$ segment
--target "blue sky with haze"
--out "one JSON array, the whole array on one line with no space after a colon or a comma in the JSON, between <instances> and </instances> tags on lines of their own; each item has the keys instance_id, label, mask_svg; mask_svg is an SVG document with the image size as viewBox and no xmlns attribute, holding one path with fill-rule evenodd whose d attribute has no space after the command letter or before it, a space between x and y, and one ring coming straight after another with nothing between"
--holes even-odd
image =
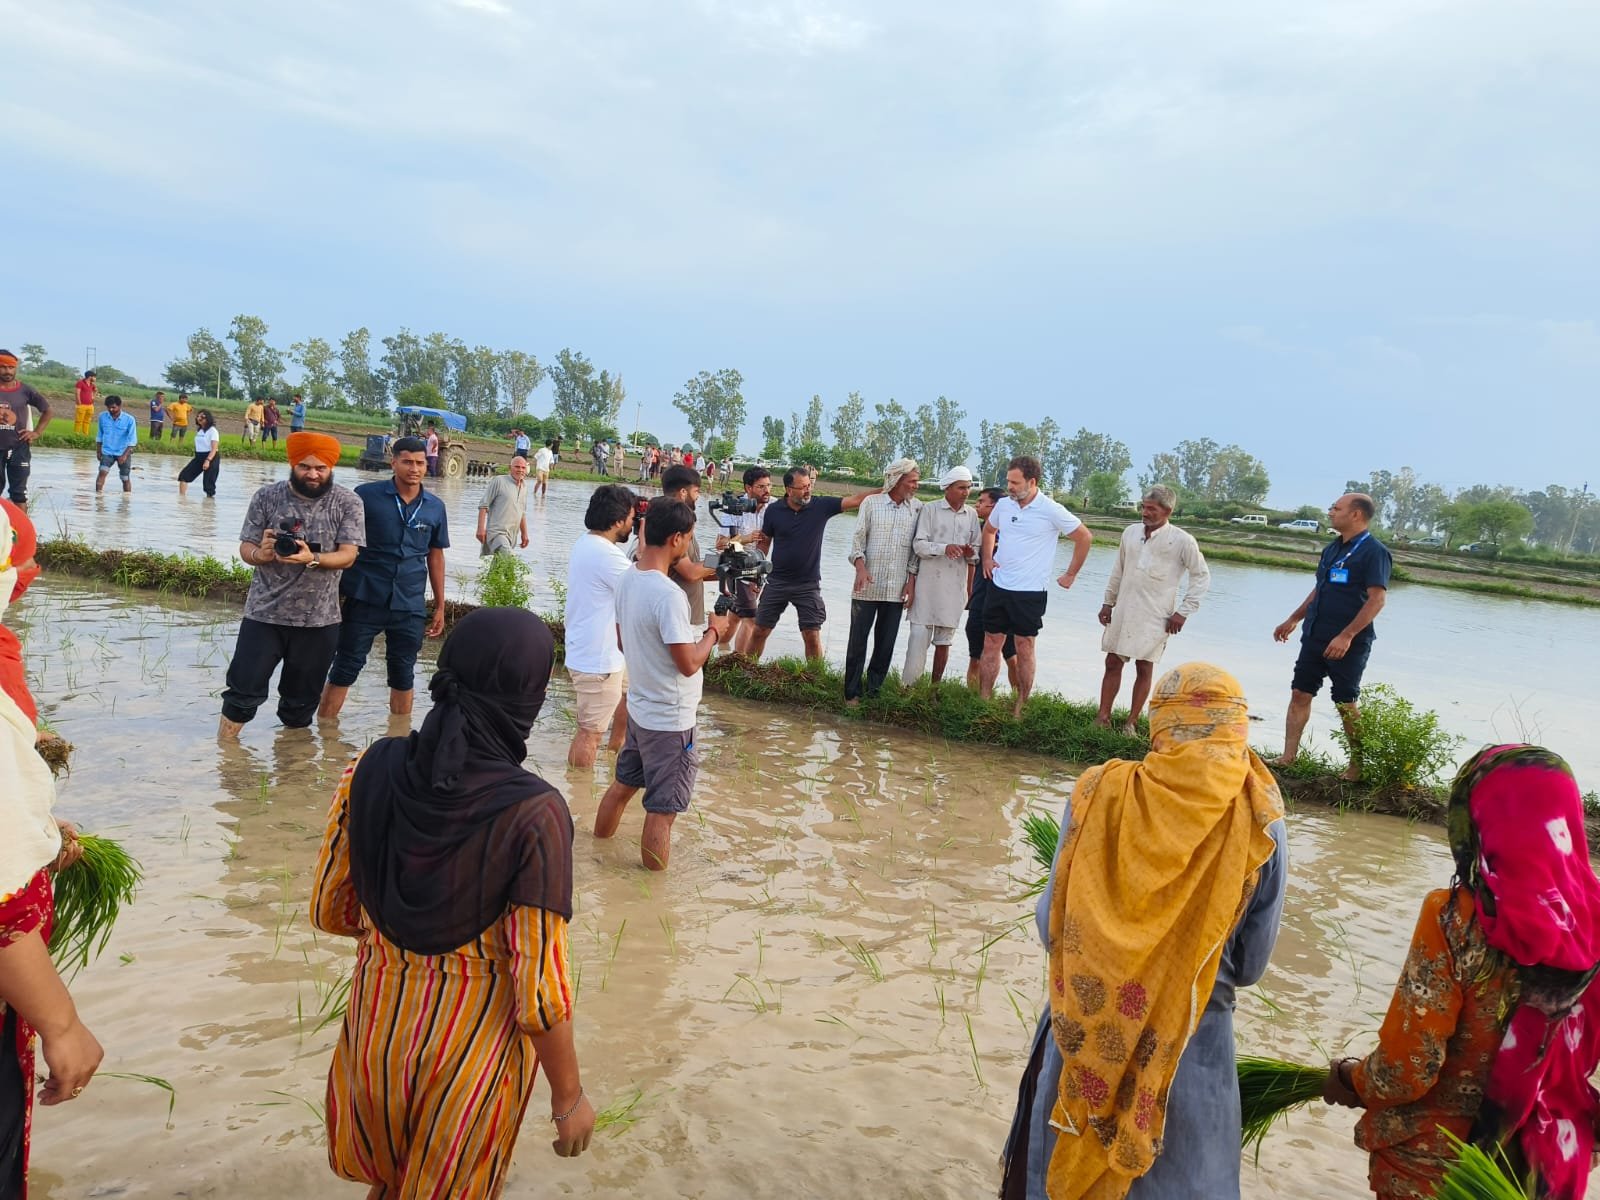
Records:
<instances>
[{"instance_id":1,"label":"blue sky with haze","mask_svg":"<svg viewBox=\"0 0 1600 1200\"><path fill-rule=\"evenodd\" d=\"M746 446L758 445L760 416L802 410L814 391L832 407L850 390L913 407L944 393L978 416L1102 429L1130 443L1137 466L1186 436L1238 442L1268 463L1276 503L1324 502L1349 476L1404 465L1451 487L1482 483L1595 485L1600 414L1600 4L1428 0L930 3L415 0L243 3L0 0L9 57L1 106L10 169L0 204L13 270L0 307L0 345L36 341L71 363L93 344L101 359L152 379L197 324L222 332L236 312L261 313L278 345L367 325L376 339L403 326L550 357L568 345L621 375L648 428L670 439L685 431L669 397L697 369L737 366L746 376Z\"/></svg>"}]
</instances>

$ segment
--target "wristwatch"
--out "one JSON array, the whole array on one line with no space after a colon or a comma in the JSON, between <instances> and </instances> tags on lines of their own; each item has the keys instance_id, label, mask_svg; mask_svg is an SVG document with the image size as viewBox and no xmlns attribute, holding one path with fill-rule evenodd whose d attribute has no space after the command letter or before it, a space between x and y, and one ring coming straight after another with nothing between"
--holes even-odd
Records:
<instances>
[{"instance_id":1,"label":"wristwatch","mask_svg":"<svg viewBox=\"0 0 1600 1200\"><path fill-rule=\"evenodd\" d=\"M320 567L320 554L314 553L312 560L307 565L307 569L315 569Z\"/></svg>"}]
</instances>

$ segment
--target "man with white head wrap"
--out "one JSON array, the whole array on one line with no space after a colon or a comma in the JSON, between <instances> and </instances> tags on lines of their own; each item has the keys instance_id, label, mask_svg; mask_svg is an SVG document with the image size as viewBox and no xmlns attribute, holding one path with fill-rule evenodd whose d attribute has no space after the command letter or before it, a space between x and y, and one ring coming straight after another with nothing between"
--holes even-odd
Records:
<instances>
[{"instance_id":1,"label":"man with white head wrap","mask_svg":"<svg viewBox=\"0 0 1600 1200\"><path fill-rule=\"evenodd\" d=\"M876 694L890 671L902 614L912 598L908 588L913 536L921 503L914 497L920 478L916 461L904 458L892 462L884 471L884 491L863 501L849 559L857 571L852 596L850 629L844 673L844 694L847 705L857 705L863 692L862 673L866 670L866 694ZM870 663L866 660L869 633L874 641Z\"/></svg>"},{"instance_id":2,"label":"man with white head wrap","mask_svg":"<svg viewBox=\"0 0 1600 1200\"><path fill-rule=\"evenodd\" d=\"M901 681L909 686L924 674L929 644L934 647L933 681L942 680L957 625L961 625L981 544L981 527L975 511L966 506L972 486L971 472L965 465L948 468L939 481L945 501L922 505L914 530L909 607L910 635Z\"/></svg>"}]
</instances>

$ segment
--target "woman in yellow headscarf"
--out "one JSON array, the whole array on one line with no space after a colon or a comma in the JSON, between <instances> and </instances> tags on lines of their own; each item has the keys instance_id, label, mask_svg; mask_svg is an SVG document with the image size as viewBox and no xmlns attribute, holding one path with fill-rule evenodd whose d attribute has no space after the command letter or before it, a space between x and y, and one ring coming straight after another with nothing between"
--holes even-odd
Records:
<instances>
[{"instance_id":1,"label":"woman in yellow headscarf","mask_svg":"<svg viewBox=\"0 0 1600 1200\"><path fill-rule=\"evenodd\" d=\"M1248 745L1247 707L1237 680L1217 667L1191 663L1166 674L1156 685L1150 708L1151 751L1142 762L1114 760L1081 776L1065 811L1052 879L1036 910L1049 964L1050 1010L1041 1020L1006 1150L1002 1200L1142 1200L1239 1196L1240 1116L1232 1027L1235 989L1261 977L1276 939L1288 866L1281 800L1274 778Z\"/></svg>"}]
</instances>

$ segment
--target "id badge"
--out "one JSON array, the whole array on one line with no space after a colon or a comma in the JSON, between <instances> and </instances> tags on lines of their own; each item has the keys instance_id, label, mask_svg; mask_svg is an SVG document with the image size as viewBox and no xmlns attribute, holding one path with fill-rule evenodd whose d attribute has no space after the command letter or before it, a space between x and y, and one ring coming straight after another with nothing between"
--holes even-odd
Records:
<instances>
[{"instance_id":1,"label":"id badge","mask_svg":"<svg viewBox=\"0 0 1600 1200\"><path fill-rule=\"evenodd\" d=\"M1329 582L1337 584L1347 584L1349 581L1349 573L1347 568L1334 568L1329 570Z\"/></svg>"}]
</instances>

